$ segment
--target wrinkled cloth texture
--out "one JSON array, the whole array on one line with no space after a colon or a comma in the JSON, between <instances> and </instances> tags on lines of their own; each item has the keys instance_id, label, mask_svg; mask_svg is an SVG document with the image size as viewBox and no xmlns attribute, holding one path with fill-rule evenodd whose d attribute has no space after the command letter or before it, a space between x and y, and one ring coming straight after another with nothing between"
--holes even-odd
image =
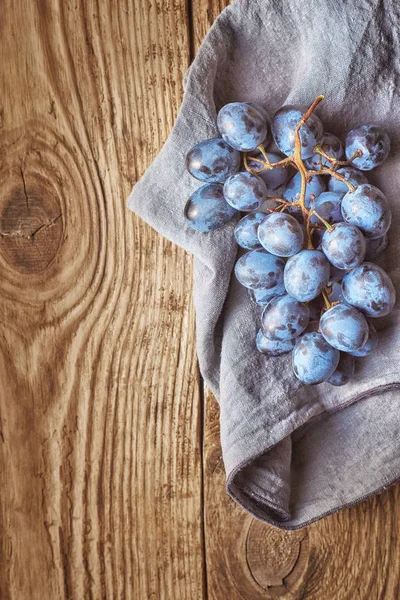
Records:
<instances>
[{"instance_id":1,"label":"wrinkled cloth texture","mask_svg":"<svg viewBox=\"0 0 400 600\"><path fill-rule=\"evenodd\" d=\"M373 355L358 362L355 376L349 384L340 388L325 384L304 387L293 375L290 355L268 358L256 351L255 340L261 312L249 300L247 290L239 285L232 273L238 250L233 238L234 221L217 231L205 234L191 230L184 221L184 209L189 196L200 184L185 171L185 155L194 144L217 135L216 114L223 105L236 100L261 103L271 115L283 104L309 105L318 94L325 94L325 101L316 109L327 130L343 138L348 130L361 124L374 123L382 126L391 134L392 152L384 165L366 176L386 194L393 210L393 223L389 233L389 247L378 261L400 291L400 173L399 169L400 113L400 5L394 1L362 0L351 2L344 0L237 0L217 18L184 78L184 97L177 121L164 147L128 198L128 207L164 236L194 255L194 294L198 356L201 373L220 404L220 433L228 494L254 517L284 529L297 529L379 491L400 478L400 361L399 338L400 318L398 304L390 316L374 321L380 333L380 345Z\"/></svg>"}]
</instances>

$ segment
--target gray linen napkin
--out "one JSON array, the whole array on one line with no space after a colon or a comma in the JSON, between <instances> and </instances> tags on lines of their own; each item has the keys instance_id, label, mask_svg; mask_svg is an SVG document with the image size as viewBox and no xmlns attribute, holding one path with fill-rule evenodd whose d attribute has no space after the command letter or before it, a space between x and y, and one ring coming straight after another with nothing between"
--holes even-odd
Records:
<instances>
[{"instance_id":1,"label":"gray linen napkin","mask_svg":"<svg viewBox=\"0 0 400 600\"><path fill-rule=\"evenodd\" d=\"M289 355L268 359L254 349L260 313L249 301L248 295L231 274L238 249L233 240L234 223L206 235L187 228L182 212L190 193L200 185L185 170L185 154L194 144L217 134L216 113L223 104L233 101L249 101L263 104L270 114L287 103L310 104L317 95L324 94L326 99L317 110L326 130L341 136L354 126L374 122L389 130L393 149L388 161L369 178L387 194L394 213L388 248L380 261L399 290L400 276L399 261L400 179L398 170L400 131L400 54L399 47L400 3L374 0L351 2L344 0L239 0L222 13L209 32L184 79L185 94L177 121L165 146L130 195L127 206L163 235L194 255L194 297L196 312L197 346L201 373L220 404L221 441L229 495L255 517L284 529L296 529L379 491L400 478L400 434L399 313L397 306L389 317L375 321L380 333L380 346L372 356L360 361L353 381L340 389L327 384L305 387L293 376Z\"/></svg>"}]
</instances>

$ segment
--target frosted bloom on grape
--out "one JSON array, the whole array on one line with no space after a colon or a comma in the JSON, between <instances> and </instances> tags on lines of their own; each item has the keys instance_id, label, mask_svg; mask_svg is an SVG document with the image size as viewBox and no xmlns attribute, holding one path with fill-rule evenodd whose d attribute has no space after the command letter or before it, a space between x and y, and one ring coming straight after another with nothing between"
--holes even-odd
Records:
<instances>
[{"instance_id":1,"label":"frosted bloom on grape","mask_svg":"<svg viewBox=\"0 0 400 600\"><path fill-rule=\"evenodd\" d=\"M194 230L202 232L209 232L222 227L230 221L237 211L230 206L225 200L223 193L223 185L212 183L200 187L191 195L184 212L187 224Z\"/></svg>"},{"instance_id":2,"label":"frosted bloom on grape","mask_svg":"<svg viewBox=\"0 0 400 600\"><path fill-rule=\"evenodd\" d=\"M241 211L252 211L260 208L267 196L267 189L263 180L257 176L245 171L241 171L231 176L225 181L224 188L224 195L227 202L234 208Z\"/></svg>"},{"instance_id":3,"label":"frosted bloom on grape","mask_svg":"<svg viewBox=\"0 0 400 600\"><path fill-rule=\"evenodd\" d=\"M362 155L353 160L353 164L362 171L367 171L379 166L385 161L390 151L390 139L387 133L381 127L374 125L364 125L350 131L346 136L345 147L346 158L350 159L356 150L360 150Z\"/></svg>"},{"instance_id":4,"label":"frosted bloom on grape","mask_svg":"<svg viewBox=\"0 0 400 600\"><path fill-rule=\"evenodd\" d=\"M268 251L277 256L286 257L292 256L301 250L304 240L304 233L302 227L294 217L290 215L281 213L274 213L265 217L258 229L258 237L263 247Z\"/></svg>"},{"instance_id":5,"label":"frosted bloom on grape","mask_svg":"<svg viewBox=\"0 0 400 600\"><path fill-rule=\"evenodd\" d=\"M285 341L296 337L304 331L309 321L310 312L307 304L299 302L287 294L272 299L266 306L263 312L261 320L262 324L261 328L265 337L274 340L280 340Z\"/></svg>"},{"instance_id":6,"label":"frosted bloom on grape","mask_svg":"<svg viewBox=\"0 0 400 600\"><path fill-rule=\"evenodd\" d=\"M219 111L217 118L217 126L224 140L234 148L239 151L251 151L264 142L268 131L268 126L262 114L253 106L247 103L234 102L226 105Z\"/></svg>"},{"instance_id":7,"label":"frosted bloom on grape","mask_svg":"<svg viewBox=\"0 0 400 600\"><path fill-rule=\"evenodd\" d=\"M284 272L284 282L287 292L293 297L301 302L305 302L313 299L319 295L329 280L330 270L329 262L322 252L317 250L301 250L300 252L289 259L286 264Z\"/></svg>"},{"instance_id":8,"label":"frosted bloom on grape","mask_svg":"<svg viewBox=\"0 0 400 600\"><path fill-rule=\"evenodd\" d=\"M366 315L370 317L382 317L388 315L394 307L396 300L396 293L392 281L386 272L380 267L372 263L366 262L349 272L344 278L342 282L343 295L345 299L349 304L358 308Z\"/></svg>"},{"instance_id":9,"label":"frosted bloom on grape","mask_svg":"<svg viewBox=\"0 0 400 600\"><path fill-rule=\"evenodd\" d=\"M262 247L258 237L258 228L260 224L265 218L267 214L263 212L251 212L241 219L237 224L234 231L234 235L237 243L240 247L247 249L254 249Z\"/></svg>"},{"instance_id":10,"label":"frosted bloom on grape","mask_svg":"<svg viewBox=\"0 0 400 600\"><path fill-rule=\"evenodd\" d=\"M369 333L368 324L363 314L358 310L352 306L339 304L332 307L323 314L320 320L320 329L321 333L327 342L335 348L341 351L349 352L360 349L366 343Z\"/></svg>"},{"instance_id":11,"label":"frosted bloom on grape","mask_svg":"<svg viewBox=\"0 0 400 600\"><path fill-rule=\"evenodd\" d=\"M192 176L201 181L209 183L222 183L231 175L237 172L240 166L240 153L234 149L221 138L212 138L201 142L193 147L186 155L186 168Z\"/></svg>"},{"instance_id":12,"label":"frosted bloom on grape","mask_svg":"<svg viewBox=\"0 0 400 600\"><path fill-rule=\"evenodd\" d=\"M343 223L336 223L330 230L326 230L322 239L322 250L330 263L339 269L344 270L349 270L361 264L364 259L366 250L366 243L364 237L358 228L351 224L342 222Z\"/></svg>"},{"instance_id":13,"label":"frosted bloom on grape","mask_svg":"<svg viewBox=\"0 0 400 600\"><path fill-rule=\"evenodd\" d=\"M340 356L340 352L328 344L321 334L317 332L311 332L305 334L299 338L293 350L292 359L293 370L297 378L302 382L309 385L318 384L328 380L330 376L334 373L338 365Z\"/></svg>"},{"instance_id":14,"label":"frosted bloom on grape","mask_svg":"<svg viewBox=\"0 0 400 600\"><path fill-rule=\"evenodd\" d=\"M295 130L300 120L307 110L306 108L292 105L287 105L279 109L273 117L271 125L272 133L275 143L281 152L288 156L294 153L295 145ZM323 134L323 127L319 118L313 113L309 118L302 126L299 131L301 146L301 155L303 159L313 156L313 148L322 140Z\"/></svg>"},{"instance_id":15,"label":"frosted bloom on grape","mask_svg":"<svg viewBox=\"0 0 400 600\"><path fill-rule=\"evenodd\" d=\"M281 284L283 279L284 260L273 255L262 249L255 249L241 256L236 263L235 268L235 274L239 282L245 287L255 289L271 289Z\"/></svg>"},{"instance_id":16,"label":"frosted bloom on grape","mask_svg":"<svg viewBox=\"0 0 400 600\"><path fill-rule=\"evenodd\" d=\"M392 214L385 195L375 186L368 184L362 184L353 192L347 192L343 198L341 208L343 219L359 228L366 237L372 239L382 237L388 230L391 224Z\"/></svg>"}]
</instances>

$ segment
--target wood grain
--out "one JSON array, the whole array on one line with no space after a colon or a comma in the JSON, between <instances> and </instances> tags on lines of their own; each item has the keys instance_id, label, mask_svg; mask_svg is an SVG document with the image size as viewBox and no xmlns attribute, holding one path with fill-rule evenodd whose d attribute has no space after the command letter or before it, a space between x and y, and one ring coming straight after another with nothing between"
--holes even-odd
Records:
<instances>
[{"instance_id":1,"label":"wood grain","mask_svg":"<svg viewBox=\"0 0 400 600\"><path fill-rule=\"evenodd\" d=\"M399 593L400 486L297 532L283 532L254 520L227 496L219 436L219 410L214 398L207 391L203 448L201 392L194 346L194 316L191 298L191 258L126 211L125 200L131 188L160 149L172 127L182 97L182 76L207 30L228 0L163 1L159 0L64 0L40 1L4 0L0 5L0 373L0 600L37 600L121 598L140 600L253 600L269 598L323 600L397 600Z\"/></svg>"},{"instance_id":2,"label":"wood grain","mask_svg":"<svg viewBox=\"0 0 400 600\"><path fill-rule=\"evenodd\" d=\"M133 184L159 150L173 124L182 95L181 80L190 60L186 2L177 0L173 3L137 1L4 0L0 5L0 284L1 288L0 335L0 466L0 599L167 598L204 598L200 397L194 343L194 318L191 297L191 259L126 211L126 198Z\"/></svg>"}]
</instances>

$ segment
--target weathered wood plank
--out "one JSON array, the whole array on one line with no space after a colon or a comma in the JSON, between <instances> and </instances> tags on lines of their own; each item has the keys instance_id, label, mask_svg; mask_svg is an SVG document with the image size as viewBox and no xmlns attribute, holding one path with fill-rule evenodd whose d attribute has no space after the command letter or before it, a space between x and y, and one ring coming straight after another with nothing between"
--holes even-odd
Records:
<instances>
[{"instance_id":1,"label":"weathered wood plank","mask_svg":"<svg viewBox=\"0 0 400 600\"><path fill-rule=\"evenodd\" d=\"M183 74L190 61L186 1L170 3L140 0L55 2L6 0L0 4L0 270L0 378L1 384L0 407L0 598L7 599L158 598L204 598L204 575L201 494L200 400L194 344L194 319L191 298L191 260L185 253L168 243L128 212L125 204L130 188L158 152L172 126L181 99Z\"/></svg>"},{"instance_id":2,"label":"weathered wood plank","mask_svg":"<svg viewBox=\"0 0 400 600\"><path fill-rule=\"evenodd\" d=\"M204 491L207 579L209 600L249 598L253 600L271 598L314 600L393 599L400 597L400 581L400 486L396 486L350 509L344 510L302 530L291 532L283 532L255 520L232 501L225 492L225 476L219 439L219 408L209 390L205 398L206 407L204 453ZM210 25L223 8L229 4L228 0L201 0L193 4L193 20L195 47L196 51Z\"/></svg>"}]
</instances>

